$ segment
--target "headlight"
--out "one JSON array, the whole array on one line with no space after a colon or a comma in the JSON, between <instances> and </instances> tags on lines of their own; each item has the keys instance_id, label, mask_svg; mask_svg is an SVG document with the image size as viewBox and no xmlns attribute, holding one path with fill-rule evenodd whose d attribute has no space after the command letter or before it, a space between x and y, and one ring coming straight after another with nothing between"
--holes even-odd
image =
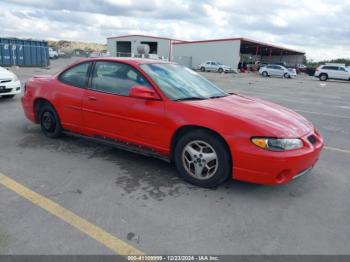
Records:
<instances>
[{"instance_id":1,"label":"headlight","mask_svg":"<svg viewBox=\"0 0 350 262\"><path fill-rule=\"evenodd\" d=\"M18 78L15 74L12 79L13 83L14 82L18 81Z\"/></svg>"},{"instance_id":2,"label":"headlight","mask_svg":"<svg viewBox=\"0 0 350 262\"><path fill-rule=\"evenodd\" d=\"M260 138L252 138L251 141L257 146L261 148L273 151L284 151L289 150L298 149L303 147L303 141L297 138L264 138L258 137Z\"/></svg>"}]
</instances>

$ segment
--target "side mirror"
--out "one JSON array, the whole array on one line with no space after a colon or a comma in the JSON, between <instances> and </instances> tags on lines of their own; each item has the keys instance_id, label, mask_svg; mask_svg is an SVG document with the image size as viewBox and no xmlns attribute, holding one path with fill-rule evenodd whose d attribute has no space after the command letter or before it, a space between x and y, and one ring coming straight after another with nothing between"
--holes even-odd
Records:
<instances>
[{"instance_id":1,"label":"side mirror","mask_svg":"<svg viewBox=\"0 0 350 262\"><path fill-rule=\"evenodd\" d=\"M138 86L134 86L130 89L129 94L130 97L139 98L149 100L159 100L160 98L158 94L152 89L149 88L145 86L140 86L136 85Z\"/></svg>"}]
</instances>

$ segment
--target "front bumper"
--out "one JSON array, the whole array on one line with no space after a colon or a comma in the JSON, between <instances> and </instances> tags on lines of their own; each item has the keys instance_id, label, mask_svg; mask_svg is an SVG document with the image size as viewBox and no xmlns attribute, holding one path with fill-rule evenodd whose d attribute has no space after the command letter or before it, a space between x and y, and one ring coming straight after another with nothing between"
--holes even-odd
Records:
<instances>
[{"instance_id":1,"label":"front bumper","mask_svg":"<svg viewBox=\"0 0 350 262\"><path fill-rule=\"evenodd\" d=\"M4 83L0 83L0 96L9 95L13 95L20 94L21 92L21 84L19 80L17 81L8 82Z\"/></svg>"},{"instance_id":2,"label":"front bumper","mask_svg":"<svg viewBox=\"0 0 350 262\"><path fill-rule=\"evenodd\" d=\"M319 156L324 144L322 137L317 132L313 132L301 137L305 146L301 149L282 152L275 152L261 149L254 145L249 141L252 145L243 146L243 150L239 152L232 152L233 156L233 172L232 177L235 179L254 183L271 185L284 184L297 177L308 173L314 166L318 160ZM312 144L308 139L312 134L315 139Z\"/></svg>"}]
</instances>

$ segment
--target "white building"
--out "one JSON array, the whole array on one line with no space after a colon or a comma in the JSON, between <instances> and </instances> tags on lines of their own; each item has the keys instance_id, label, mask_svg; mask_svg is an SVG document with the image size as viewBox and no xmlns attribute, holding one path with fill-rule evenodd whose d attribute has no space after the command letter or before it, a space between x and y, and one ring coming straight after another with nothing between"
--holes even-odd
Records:
<instances>
[{"instance_id":1,"label":"white building","mask_svg":"<svg viewBox=\"0 0 350 262\"><path fill-rule=\"evenodd\" d=\"M111 56L122 57L126 57L142 55L143 54L139 54L137 48L143 44L147 44L150 48L150 54L155 55L166 58L170 57L171 53L172 39L159 37L138 35L128 35L126 36L120 36L107 38L107 47L109 52Z\"/></svg>"},{"instance_id":2,"label":"white building","mask_svg":"<svg viewBox=\"0 0 350 262\"><path fill-rule=\"evenodd\" d=\"M193 41L183 41L174 39L141 35L129 35L127 36L111 37L107 39L108 50L112 56L139 56L142 54L138 54L137 47L143 44L149 45L150 49L150 54L157 57L174 61L192 68L205 61L217 61L230 66L236 69L239 62L253 63L257 61L264 63L284 63L288 65L303 64L304 52L244 38L233 38Z\"/></svg>"}]
</instances>

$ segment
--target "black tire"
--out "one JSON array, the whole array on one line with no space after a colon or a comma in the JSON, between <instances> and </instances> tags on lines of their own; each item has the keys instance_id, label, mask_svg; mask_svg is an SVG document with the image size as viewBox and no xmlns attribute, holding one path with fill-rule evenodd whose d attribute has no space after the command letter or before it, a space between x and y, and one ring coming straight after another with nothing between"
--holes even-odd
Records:
<instances>
[{"instance_id":1,"label":"black tire","mask_svg":"<svg viewBox=\"0 0 350 262\"><path fill-rule=\"evenodd\" d=\"M2 97L5 99L10 99L14 98L15 95L3 95Z\"/></svg>"},{"instance_id":2,"label":"black tire","mask_svg":"<svg viewBox=\"0 0 350 262\"><path fill-rule=\"evenodd\" d=\"M205 72L205 67L201 67L200 70L200 71Z\"/></svg>"},{"instance_id":3,"label":"black tire","mask_svg":"<svg viewBox=\"0 0 350 262\"><path fill-rule=\"evenodd\" d=\"M284 73L283 77L286 78L290 78L290 75L288 73Z\"/></svg>"},{"instance_id":4,"label":"black tire","mask_svg":"<svg viewBox=\"0 0 350 262\"><path fill-rule=\"evenodd\" d=\"M180 138L175 146L174 153L174 158L175 165L181 177L188 182L197 186L209 188L216 187L222 183L231 176L232 171L232 161L231 156L228 150L227 146L223 140L216 135L206 130L198 129L185 134ZM185 163L184 157L189 144L198 142L204 142L212 148L216 154L217 158L208 162L204 164L203 170L200 175L201 179L196 178L187 171L188 168ZM206 166L210 166L210 163L217 165L211 175L207 178L202 176L203 172L207 171L209 174L209 170ZM199 154L197 159L191 164L195 171L195 165L201 165L198 157L202 158L202 154ZM204 155L202 161L206 158ZM205 155L204 151L201 152Z\"/></svg>"},{"instance_id":5,"label":"black tire","mask_svg":"<svg viewBox=\"0 0 350 262\"><path fill-rule=\"evenodd\" d=\"M268 73L269 72L263 71L262 74L263 77L268 77L269 76Z\"/></svg>"},{"instance_id":6,"label":"black tire","mask_svg":"<svg viewBox=\"0 0 350 262\"><path fill-rule=\"evenodd\" d=\"M49 104L45 102L38 110L38 117L41 127L42 132L48 137L53 138L59 137L62 133L62 129L61 125L60 120L57 113L53 107Z\"/></svg>"},{"instance_id":7,"label":"black tire","mask_svg":"<svg viewBox=\"0 0 350 262\"><path fill-rule=\"evenodd\" d=\"M219 73L223 73L223 69L221 68L219 68L218 71Z\"/></svg>"},{"instance_id":8,"label":"black tire","mask_svg":"<svg viewBox=\"0 0 350 262\"><path fill-rule=\"evenodd\" d=\"M327 81L328 79L328 75L323 73L319 75L320 82L321 81Z\"/></svg>"}]
</instances>

